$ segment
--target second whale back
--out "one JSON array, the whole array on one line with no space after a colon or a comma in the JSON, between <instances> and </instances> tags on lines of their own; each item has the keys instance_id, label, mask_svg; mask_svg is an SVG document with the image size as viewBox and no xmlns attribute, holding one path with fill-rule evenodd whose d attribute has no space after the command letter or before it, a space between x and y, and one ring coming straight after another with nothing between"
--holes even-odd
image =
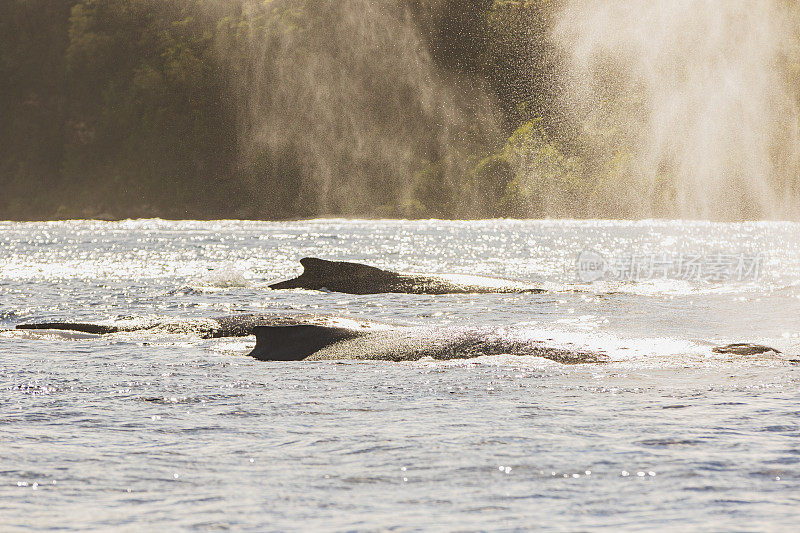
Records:
<instances>
[{"instance_id":1,"label":"second whale back","mask_svg":"<svg viewBox=\"0 0 800 533\"><path fill-rule=\"evenodd\" d=\"M481 293L533 293L546 292L542 288L529 285L517 281L466 275L432 275L394 272L363 264L339 261L330 261L317 258L309 257L299 260L305 271L298 277L269 285L273 289L292 289L325 290L353 294L402 293L413 294L458 294Z\"/></svg>"}]
</instances>

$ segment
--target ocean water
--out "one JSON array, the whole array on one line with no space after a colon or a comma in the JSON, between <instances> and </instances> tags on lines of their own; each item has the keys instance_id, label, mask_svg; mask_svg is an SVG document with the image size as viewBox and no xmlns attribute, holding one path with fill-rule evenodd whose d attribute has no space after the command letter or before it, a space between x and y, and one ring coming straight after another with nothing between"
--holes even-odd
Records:
<instances>
[{"instance_id":1,"label":"ocean water","mask_svg":"<svg viewBox=\"0 0 800 533\"><path fill-rule=\"evenodd\" d=\"M276 222L142 220L0 223L0 530L242 530L261 531L574 530L795 531L800 517L800 365L800 252L800 224L769 222L735 224L661 221L316 221ZM227 314L275 311L336 314L406 325L515 327L533 336L604 350L611 363L567 366L534 357L495 356L464 360L397 363L361 361L259 362L246 356L255 338L201 340L191 335L143 332L98 336L78 333L12 330L22 322L214 317ZM350 295L316 291L271 291L268 282L298 274L301 256L360 261L393 270L490 275L540 284L552 290L543 294L443 295ZM779 350L752 357L713 353L713 345L753 341ZM595 273L577 258L604 258L609 277L586 283Z\"/></svg>"}]
</instances>

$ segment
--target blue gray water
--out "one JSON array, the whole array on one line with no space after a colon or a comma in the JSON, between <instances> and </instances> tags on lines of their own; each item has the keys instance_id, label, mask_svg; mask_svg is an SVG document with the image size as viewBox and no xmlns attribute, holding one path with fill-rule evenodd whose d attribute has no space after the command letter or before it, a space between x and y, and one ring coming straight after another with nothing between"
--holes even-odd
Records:
<instances>
[{"instance_id":1,"label":"blue gray water","mask_svg":"<svg viewBox=\"0 0 800 533\"><path fill-rule=\"evenodd\" d=\"M800 357L800 225L787 223L716 224L703 222L531 221L442 222L438 221L176 222L148 220L115 222L0 223L0 389L0 530L402 530L641 530L646 529L796 531L800 507L800 367L788 360ZM443 362L259 362L246 357L254 338L200 340L189 335L139 332L100 337L86 334L10 331L16 324L32 321L214 316L233 313L295 311L341 314L402 324L514 326L537 336L604 349L614 361L604 365L564 366L537 358L498 356ZM269 291L267 282L299 273L298 259L306 255L361 261L396 270L484 274L544 284L555 292L536 295L349 295L310 291ZM760 272L718 281L657 276L580 283L575 268L577 255L589 249L604 257L656 256L670 260L717 253L759 259ZM759 341L783 352L748 357L713 354L711 345Z\"/></svg>"}]
</instances>

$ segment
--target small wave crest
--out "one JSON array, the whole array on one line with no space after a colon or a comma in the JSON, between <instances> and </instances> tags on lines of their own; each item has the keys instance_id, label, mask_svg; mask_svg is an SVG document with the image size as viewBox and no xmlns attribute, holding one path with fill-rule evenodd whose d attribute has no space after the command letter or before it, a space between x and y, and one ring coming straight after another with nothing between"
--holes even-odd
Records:
<instances>
[{"instance_id":1,"label":"small wave crest","mask_svg":"<svg viewBox=\"0 0 800 533\"><path fill-rule=\"evenodd\" d=\"M238 268L232 264L226 264L208 271L199 276L198 282L204 286L211 287L225 288L238 287L248 287L251 283L246 276L246 271Z\"/></svg>"},{"instance_id":2,"label":"small wave crest","mask_svg":"<svg viewBox=\"0 0 800 533\"><path fill-rule=\"evenodd\" d=\"M238 288L249 287L253 284L248 278L248 274L246 270L241 269L232 264L226 264L219 267L209 269L196 276L185 285L169 292L168 295L187 295L220 292L232 288Z\"/></svg>"}]
</instances>

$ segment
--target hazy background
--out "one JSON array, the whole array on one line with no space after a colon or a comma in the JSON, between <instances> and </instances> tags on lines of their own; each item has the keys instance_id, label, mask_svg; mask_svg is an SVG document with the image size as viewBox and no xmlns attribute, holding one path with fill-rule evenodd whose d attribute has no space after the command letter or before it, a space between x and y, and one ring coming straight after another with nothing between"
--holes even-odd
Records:
<instances>
[{"instance_id":1,"label":"hazy background","mask_svg":"<svg viewBox=\"0 0 800 533\"><path fill-rule=\"evenodd\" d=\"M0 219L163 217L167 218L432 217L676 217L721 219L798 218L800 211L798 103L800 96L800 37L796 2L777 0L674 0L667 2L608 0L411 0L62 0L6 0L0 4Z\"/></svg>"}]
</instances>

